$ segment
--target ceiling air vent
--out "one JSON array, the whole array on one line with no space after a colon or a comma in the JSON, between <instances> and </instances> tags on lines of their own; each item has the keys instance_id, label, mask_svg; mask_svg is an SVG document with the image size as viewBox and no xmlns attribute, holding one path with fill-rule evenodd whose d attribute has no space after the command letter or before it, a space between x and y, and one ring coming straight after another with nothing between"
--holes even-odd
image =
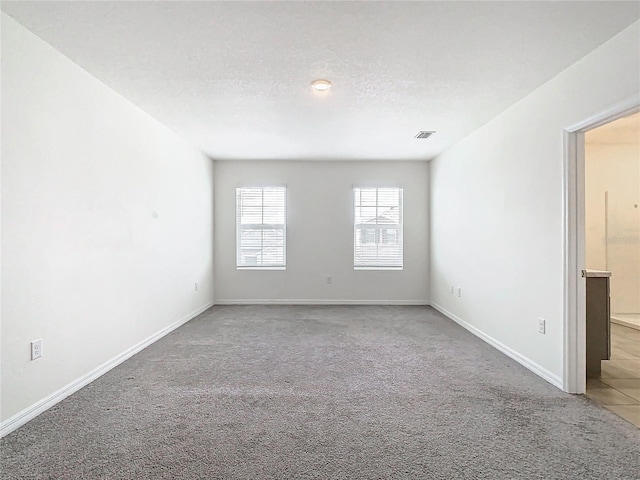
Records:
<instances>
[{"instance_id":1,"label":"ceiling air vent","mask_svg":"<svg viewBox=\"0 0 640 480\"><path fill-rule=\"evenodd\" d=\"M428 138L436 132L434 131L420 131L415 137L415 138L420 139L426 139Z\"/></svg>"}]
</instances>

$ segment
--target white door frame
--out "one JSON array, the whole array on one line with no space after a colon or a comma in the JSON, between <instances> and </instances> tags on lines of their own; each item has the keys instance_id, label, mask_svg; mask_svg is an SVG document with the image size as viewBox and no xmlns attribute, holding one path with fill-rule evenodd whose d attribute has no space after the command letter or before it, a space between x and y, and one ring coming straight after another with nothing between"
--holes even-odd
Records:
<instances>
[{"instance_id":1,"label":"white door frame","mask_svg":"<svg viewBox=\"0 0 640 480\"><path fill-rule=\"evenodd\" d=\"M564 273L564 338L563 389L570 393L584 393L586 388L586 283L581 273L585 266L585 175L584 136L585 132L636 112L640 110L640 94L637 94L595 115L564 129L563 199Z\"/></svg>"}]
</instances>

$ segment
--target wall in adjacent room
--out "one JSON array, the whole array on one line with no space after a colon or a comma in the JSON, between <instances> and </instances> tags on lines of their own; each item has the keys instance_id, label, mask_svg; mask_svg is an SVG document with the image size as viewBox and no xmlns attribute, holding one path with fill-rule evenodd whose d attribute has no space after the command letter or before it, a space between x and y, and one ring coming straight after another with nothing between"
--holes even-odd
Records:
<instances>
[{"instance_id":1,"label":"wall in adjacent room","mask_svg":"<svg viewBox=\"0 0 640 480\"><path fill-rule=\"evenodd\" d=\"M213 161L2 13L2 308L2 424L4 434L142 346L213 303ZM43 358L30 361L30 340L42 339Z\"/></svg>"},{"instance_id":2,"label":"wall in adjacent room","mask_svg":"<svg viewBox=\"0 0 640 480\"><path fill-rule=\"evenodd\" d=\"M564 332L563 313L563 157L564 153L563 130L637 94L640 89L640 58L638 54L639 22L636 22L448 150L431 162L431 302L437 307L556 385L562 385ZM546 334L538 333L538 318L546 319ZM450 293L451 285L462 288L462 297Z\"/></svg>"},{"instance_id":3,"label":"wall in adjacent room","mask_svg":"<svg viewBox=\"0 0 640 480\"><path fill-rule=\"evenodd\" d=\"M379 303L428 304L428 164L424 162L355 162L321 161L221 162L215 162L215 244L216 303ZM235 188L246 186L283 186L287 186L287 265L284 271L236 270L236 235ZM404 191L404 269L400 271L353 270L353 190L354 186L402 187ZM327 284L327 276L332 276L332 284Z\"/></svg>"},{"instance_id":4,"label":"wall in adjacent room","mask_svg":"<svg viewBox=\"0 0 640 480\"><path fill-rule=\"evenodd\" d=\"M611 271L611 313L640 313L640 125L636 114L634 132L626 138L620 134L615 142L615 129L606 139L606 143L599 140L598 129L586 133L585 158L585 202L586 268Z\"/></svg>"}]
</instances>

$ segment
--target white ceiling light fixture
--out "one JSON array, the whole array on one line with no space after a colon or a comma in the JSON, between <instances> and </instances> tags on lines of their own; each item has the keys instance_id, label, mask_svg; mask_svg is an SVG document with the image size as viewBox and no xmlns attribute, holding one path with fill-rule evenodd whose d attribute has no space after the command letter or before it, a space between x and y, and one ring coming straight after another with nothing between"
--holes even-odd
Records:
<instances>
[{"instance_id":1,"label":"white ceiling light fixture","mask_svg":"<svg viewBox=\"0 0 640 480\"><path fill-rule=\"evenodd\" d=\"M331 87L331 82L327 80L321 79L320 79L313 81L311 84L313 89L317 91L322 92L329 90Z\"/></svg>"}]
</instances>

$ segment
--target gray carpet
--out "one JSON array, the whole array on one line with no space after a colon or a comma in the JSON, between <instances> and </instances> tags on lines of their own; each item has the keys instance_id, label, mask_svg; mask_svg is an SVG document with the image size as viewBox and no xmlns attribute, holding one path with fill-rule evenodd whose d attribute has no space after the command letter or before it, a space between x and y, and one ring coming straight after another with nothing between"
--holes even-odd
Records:
<instances>
[{"instance_id":1,"label":"gray carpet","mask_svg":"<svg viewBox=\"0 0 640 480\"><path fill-rule=\"evenodd\" d=\"M429 308L421 307L220 306L212 308L2 440L2 479L549 479L639 479L640 430L582 396L566 395Z\"/></svg>"}]
</instances>

